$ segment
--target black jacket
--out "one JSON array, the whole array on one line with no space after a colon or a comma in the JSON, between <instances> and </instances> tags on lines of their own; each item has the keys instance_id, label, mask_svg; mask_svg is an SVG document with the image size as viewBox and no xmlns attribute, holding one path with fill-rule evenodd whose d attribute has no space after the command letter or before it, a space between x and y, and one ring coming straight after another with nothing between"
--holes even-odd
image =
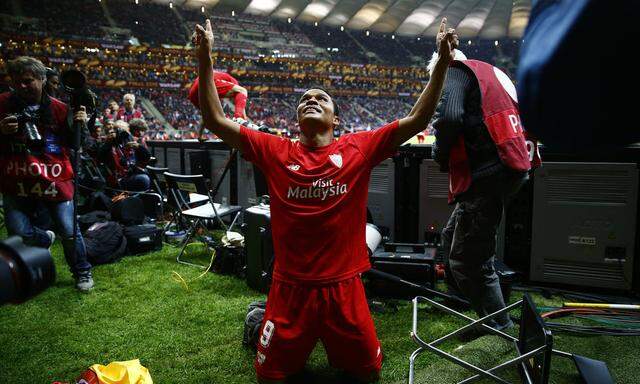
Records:
<instances>
[{"instance_id":1,"label":"black jacket","mask_svg":"<svg viewBox=\"0 0 640 384\"><path fill-rule=\"evenodd\" d=\"M133 149L133 159L125 157L126 155L131 153L126 148L127 143L134 141L133 136L129 133L123 130L118 130L115 140L105 141L98 146L97 156L99 161L103 163L114 172L116 169L114 162L115 160L112 155L112 149L114 148L118 149L122 155L119 159L121 167L128 168L130 173L138 173L143 170L138 168L145 168L151 158L151 154L145 146L141 145ZM129 164L130 160L135 160L135 164Z\"/></svg>"},{"instance_id":2,"label":"black jacket","mask_svg":"<svg viewBox=\"0 0 640 384\"><path fill-rule=\"evenodd\" d=\"M440 165L441 171L448 172L450 149L462 133L466 151L468 157L473 180L481 178L495 174L505 169L500 160L494 143L483 120L480 89L477 80L474 75L468 68L460 67L451 67L448 71L444 86L443 93L435 114L433 124L436 139L432 151L434 160Z\"/></svg>"}]
</instances>

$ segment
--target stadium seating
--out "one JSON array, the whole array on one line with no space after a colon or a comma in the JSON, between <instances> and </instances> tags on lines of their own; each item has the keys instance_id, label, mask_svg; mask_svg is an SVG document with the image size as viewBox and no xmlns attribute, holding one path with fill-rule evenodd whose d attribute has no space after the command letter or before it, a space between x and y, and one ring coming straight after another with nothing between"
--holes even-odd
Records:
<instances>
[{"instance_id":1,"label":"stadium seating","mask_svg":"<svg viewBox=\"0 0 640 384\"><path fill-rule=\"evenodd\" d=\"M247 111L250 120L274 128L282 135L297 136L295 107L302 90L317 85L329 90L341 106L343 129L350 131L374 128L406 114L428 80L426 64L436 46L432 38L405 37L338 29L327 26L281 20L246 14L235 14L215 8L215 16L197 9L173 8L149 1L111 0L102 3L77 0L73 12L54 1L36 0L14 0L0 7L1 26L0 67L7 60L20 55L30 55L59 70L73 67L84 71L102 101L98 111L103 111L110 98L120 102L123 94L129 92L149 100L174 130L166 131L159 118L150 111L143 109L149 127L147 137L157 139L194 137L200 126L200 113L186 98L186 91L196 76L197 62L187 46L190 30L205 17L211 17L218 43L214 58L214 68L232 73L251 93ZM493 63L509 73L513 73L520 43L513 40L464 40L460 47L468 56ZM8 89L7 75L0 72L0 90Z\"/></svg>"}]
</instances>

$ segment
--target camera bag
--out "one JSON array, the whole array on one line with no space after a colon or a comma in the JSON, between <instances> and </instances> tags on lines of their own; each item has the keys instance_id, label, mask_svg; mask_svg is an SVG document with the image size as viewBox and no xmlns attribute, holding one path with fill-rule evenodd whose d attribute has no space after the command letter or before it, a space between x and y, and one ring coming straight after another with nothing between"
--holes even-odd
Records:
<instances>
[{"instance_id":1,"label":"camera bag","mask_svg":"<svg viewBox=\"0 0 640 384\"><path fill-rule=\"evenodd\" d=\"M219 247L216 247L216 255L211 268L213 272L230 275L235 275L245 279L246 259L246 255L244 247L234 247L223 246Z\"/></svg>"},{"instance_id":2,"label":"camera bag","mask_svg":"<svg viewBox=\"0 0 640 384\"><path fill-rule=\"evenodd\" d=\"M94 211L78 216L78 224L82 232L84 232L94 224L98 222L105 222L111 220L111 216L109 212L101 211Z\"/></svg>"},{"instance_id":3,"label":"camera bag","mask_svg":"<svg viewBox=\"0 0 640 384\"><path fill-rule=\"evenodd\" d=\"M85 203L85 212L100 211L110 211L112 204L111 198L108 197L104 192L100 191L95 191L90 194Z\"/></svg>"},{"instance_id":4,"label":"camera bag","mask_svg":"<svg viewBox=\"0 0 640 384\"><path fill-rule=\"evenodd\" d=\"M90 226L84 235L84 241L88 259L91 264L95 265L111 263L119 260L124 254L127 247L127 240L124 235L122 228L117 222L110 221L98 222Z\"/></svg>"},{"instance_id":5,"label":"camera bag","mask_svg":"<svg viewBox=\"0 0 640 384\"><path fill-rule=\"evenodd\" d=\"M157 227L153 224L142 224L140 225L134 225L125 227L124 234L127 240L127 246L129 253L136 254L159 250L162 248L163 230Z\"/></svg>"},{"instance_id":6,"label":"camera bag","mask_svg":"<svg viewBox=\"0 0 640 384\"><path fill-rule=\"evenodd\" d=\"M154 193L144 192L135 195L142 200L144 209L145 215L148 219L155 220L160 220L163 216L163 201L161 195Z\"/></svg>"},{"instance_id":7,"label":"camera bag","mask_svg":"<svg viewBox=\"0 0 640 384\"><path fill-rule=\"evenodd\" d=\"M114 201L110 211L112 219L120 223L125 226L138 225L143 223L145 219L145 208L142 199L136 196L129 197L126 197L116 201Z\"/></svg>"}]
</instances>

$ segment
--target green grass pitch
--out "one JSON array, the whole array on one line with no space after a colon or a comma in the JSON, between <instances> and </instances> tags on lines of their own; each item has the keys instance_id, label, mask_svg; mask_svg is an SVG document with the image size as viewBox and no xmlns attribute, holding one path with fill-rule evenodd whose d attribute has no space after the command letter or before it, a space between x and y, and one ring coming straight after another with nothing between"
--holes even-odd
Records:
<instances>
[{"instance_id":1,"label":"green grass pitch","mask_svg":"<svg viewBox=\"0 0 640 384\"><path fill-rule=\"evenodd\" d=\"M94 268L95 289L87 295L75 290L58 241L52 249L58 273L55 284L38 296L21 305L0 306L0 383L51 383L55 381L72 381L90 365L137 358L148 368L155 383L254 383L253 353L241 345L243 321L248 303L265 297L249 289L243 281L235 277L208 273L200 279L189 283L189 291L172 279L172 271L177 271L188 280L200 274L200 270L175 263L178 248L166 244L162 251L125 258L117 263ZM640 383L640 337L579 337L557 334L554 338L556 348L607 361L616 382L624 384ZM406 383L408 375L408 357L416 347L409 337L411 325L411 304L401 301L397 310L373 315L385 355L381 383ZM509 355L508 344L494 337L486 336L467 344L451 343L444 345L455 354L487 368ZM462 369L430 353L424 353L417 361L418 383L453 383L468 376ZM421 314L424 334L443 335L463 323L438 311L426 309ZM323 350L318 345L308 364L309 382L322 383L337 382L338 373L328 366ZM559 358L553 358L551 383L578 383L578 376L572 363ZM537 305L559 305L559 300L547 300L535 295ZM506 371L505 376L517 382L517 374Z\"/></svg>"}]
</instances>

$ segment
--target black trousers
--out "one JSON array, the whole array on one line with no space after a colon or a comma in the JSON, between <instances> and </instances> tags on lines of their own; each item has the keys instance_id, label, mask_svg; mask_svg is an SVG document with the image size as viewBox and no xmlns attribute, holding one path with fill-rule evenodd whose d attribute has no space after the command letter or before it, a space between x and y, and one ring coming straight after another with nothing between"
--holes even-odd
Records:
<instances>
[{"instance_id":1,"label":"black trousers","mask_svg":"<svg viewBox=\"0 0 640 384\"><path fill-rule=\"evenodd\" d=\"M497 229L501 221L503 209L529 178L527 174L505 171L473 182L469 190L458 197L455 208L442 234L442 242L444 251L448 286L453 291L457 291L468 298L478 316L483 317L505 307L498 276L495 271L494 265ZM488 324L499 329L506 328L512 325L507 313Z\"/></svg>"}]
</instances>

